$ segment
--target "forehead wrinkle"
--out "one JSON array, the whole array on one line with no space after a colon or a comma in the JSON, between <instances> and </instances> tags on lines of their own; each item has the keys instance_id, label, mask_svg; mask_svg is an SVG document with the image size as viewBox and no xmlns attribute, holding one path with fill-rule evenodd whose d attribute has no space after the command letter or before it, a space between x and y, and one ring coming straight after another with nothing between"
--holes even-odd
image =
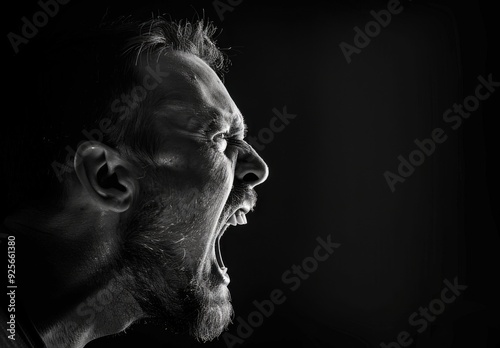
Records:
<instances>
[{"instance_id":1,"label":"forehead wrinkle","mask_svg":"<svg viewBox=\"0 0 500 348\"><path fill-rule=\"evenodd\" d=\"M171 117L175 124L187 126L189 129L214 127L226 124L231 128L244 131L245 127L242 115L217 75L204 61L195 56L185 53L170 53L160 59L165 70L170 73L161 85L163 92L161 109L166 117ZM215 123L214 119L221 119Z\"/></svg>"},{"instance_id":2,"label":"forehead wrinkle","mask_svg":"<svg viewBox=\"0 0 500 348\"><path fill-rule=\"evenodd\" d=\"M189 103L185 103L178 101L174 101L168 102L160 106L156 113L163 121L171 125L178 127L185 128L186 130L193 131L199 130L203 125L203 119L199 115L195 108Z\"/></svg>"},{"instance_id":3,"label":"forehead wrinkle","mask_svg":"<svg viewBox=\"0 0 500 348\"><path fill-rule=\"evenodd\" d=\"M202 105L198 105L176 98L169 100L166 96L156 112L160 117L169 118L172 123L180 126L184 126L192 130L199 128L203 128L206 132L226 129L225 125L237 131L244 132L247 128L242 115L236 107L237 112L228 111L215 106Z\"/></svg>"},{"instance_id":4,"label":"forehead wrinkle","mask_svg":"<svg viewBox=\"0 0 500 348\"><path fill-rule=\"evenodd\" d=\"M179 52L169 58L174 61L171 67L177 70L175 74L181 85L183 85L187 90L191 89L191 96L194 100L210 107L234 109L237 109L229 95L228 91L216 73L200 58L185 53ZM174 59L180 57L185 59Z\"/></svg>"},{"instance_id":5,"label":"forehead wrinkle","mask_svg":"<svg viewBox=\"0 0 500 348\"><path fill-rule=\"evenodd\" d=\"M232 125L231 120L221 116L225 113L222 113L213 108L206 107L199 110L194 106L189 103L176 100L169 103L167 102L162 105L156 113L160 119L178 132L183 130L204 135L220 131L226 131Z\"/></svg>"}]
</instances>

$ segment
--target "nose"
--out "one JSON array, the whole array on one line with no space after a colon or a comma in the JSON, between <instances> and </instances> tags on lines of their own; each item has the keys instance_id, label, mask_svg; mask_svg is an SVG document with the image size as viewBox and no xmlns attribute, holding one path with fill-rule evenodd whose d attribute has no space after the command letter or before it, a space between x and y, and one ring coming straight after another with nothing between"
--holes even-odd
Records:
<instances>
[{"instance_id":1,"label":"nose","mask_svg":"<svg viewBox=\"0 0 500 348\"><path fill-rule=\"evenodd\" d=\"M241 154L238 159L236 166L235 175L241 181L253 188L266 180L269 174L269 170L267 165L265 162L249 144L249 150L245 154Z\"/></svg>"}]
</instances>

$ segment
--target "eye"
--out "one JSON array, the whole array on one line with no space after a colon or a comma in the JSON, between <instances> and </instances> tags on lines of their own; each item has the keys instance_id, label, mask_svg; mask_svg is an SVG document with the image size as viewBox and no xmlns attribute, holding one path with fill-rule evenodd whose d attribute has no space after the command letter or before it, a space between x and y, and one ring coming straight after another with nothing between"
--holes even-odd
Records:
<instances>
[{"instance_id":1,"label":"eye","mask_svg":"<svg viewBox=\"0 0 500 348\"><path fill-rule=\"evenodd\" d=\"M219 133L214 136L213 139L219 151L223 152L227 151L228 147L236 151L243 152L248 151L249 145L242 139L236 135L233 135L228 132Z\"/></svg>"},{"instance_id":2,"label":"eye","mask_svg":"<svg viewBox=\"0 0 500 348\"><path fill-rule=\"evenodd\" d=\"M223 152L226 150L228 143L228 139L229 135L226 131L225 133L220 133L216 134L213 138L214 143L215 142L218 151Z\"/></svg>"}]
</instances>

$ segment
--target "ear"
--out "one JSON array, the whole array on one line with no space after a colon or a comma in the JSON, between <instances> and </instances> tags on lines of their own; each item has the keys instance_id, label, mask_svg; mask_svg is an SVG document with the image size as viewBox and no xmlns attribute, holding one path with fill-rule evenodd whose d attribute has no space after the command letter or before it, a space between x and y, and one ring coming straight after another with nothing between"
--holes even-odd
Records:
<instances>
[{"instance_id":1,"label":"ear","mask_svg":"<svg viewBox=\"0 0 500 348\"><path fill-rule=\"evenodd\" d=\"M118 152L110 147L99 142L91 141L87 141L80 144L76 152L74 162L74 166L77 177L82 185L96 202L105 209L117 212L123 212L130 208L134 199L138 193L138 183L136 177L136 170L128 161L124 160Z\"/></svg>"}]
</instances>

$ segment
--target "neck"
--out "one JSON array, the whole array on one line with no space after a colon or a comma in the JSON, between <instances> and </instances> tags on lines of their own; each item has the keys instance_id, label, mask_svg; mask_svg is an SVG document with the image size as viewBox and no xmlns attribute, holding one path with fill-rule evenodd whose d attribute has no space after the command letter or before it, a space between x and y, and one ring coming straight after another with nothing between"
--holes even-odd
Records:
<instances>
[{"instance_id":1,"label":"neck","mask_svg":"<svg viewBox=\"0 0 500 348\"><path fill-rule=\"evenodd\" d=\"M121 272L117 264L119 245L116 228L118 223L117 217L101 212L90 212L80 206L78 214L61 214L53 216L49 219L35 212L23 213L6 219L4 224L16 237L16 267L19 301L24 308L48 347L65 347L72 348L83 347L93 339L120 332L140 318L142 313L139 306L128 290L132 280Z\"/></svg>"}]
</instances>

